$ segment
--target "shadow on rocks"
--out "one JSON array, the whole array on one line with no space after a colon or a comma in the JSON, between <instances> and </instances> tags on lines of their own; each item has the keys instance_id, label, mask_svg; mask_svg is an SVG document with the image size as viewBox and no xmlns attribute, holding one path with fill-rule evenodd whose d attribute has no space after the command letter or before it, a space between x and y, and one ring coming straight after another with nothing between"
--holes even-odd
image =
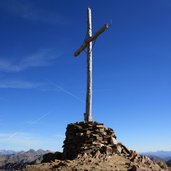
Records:
<instances>
[{"instance_id":1,"label":"shadow on rocks","mask_svg":"<svg viewBox=\"0 0 171 171\"><path fill-rule=\"evenodd\" d=\"M54 152L56 153L48 153L43 156L43 161L42 159L41 163L46 163L57 160L62 160L63 158L63 153L59 152Z\"/></svg>"}]
</instances>

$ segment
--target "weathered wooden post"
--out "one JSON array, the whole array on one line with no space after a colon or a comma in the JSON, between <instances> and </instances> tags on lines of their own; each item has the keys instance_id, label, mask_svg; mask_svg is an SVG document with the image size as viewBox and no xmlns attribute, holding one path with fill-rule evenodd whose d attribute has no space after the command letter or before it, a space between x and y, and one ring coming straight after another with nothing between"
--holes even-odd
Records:
<instances>
[{"instance_id":1,"label":"weathered wooden post","mask_svg":"<svg viewBox=\"0 0 171 171\"><path fill-rule=\"evenodd\" d=\"M84 119L86 122L91 121L92 121L92 41L90 41L87 45L87 86L86 103L86 111L84 115ZM92 38L92 23L91 14L91 10L89 7L87 10L87 31L88 38L87 36L88 40L91 36Z\"/></svg>"},{"instance_id":2,"label":"weathered wooden post","mask_svg":"<svg viewBox=\"0 0 171 171\"><path fill-rule=\"evenodd\" d=\"M106 24L98 31L92 36L92 23L91 14L91 10L89 7L87 10L87 36L86 40L85 40L80 48L74 53L75 57L79 55L86 47L87 49L87 86L86 103L86 110L84 116L84 120L85 122L89 122L93 120L92 117L92 42L102 33L110 26L107 24Z\"/></svg>"}]
</instances>

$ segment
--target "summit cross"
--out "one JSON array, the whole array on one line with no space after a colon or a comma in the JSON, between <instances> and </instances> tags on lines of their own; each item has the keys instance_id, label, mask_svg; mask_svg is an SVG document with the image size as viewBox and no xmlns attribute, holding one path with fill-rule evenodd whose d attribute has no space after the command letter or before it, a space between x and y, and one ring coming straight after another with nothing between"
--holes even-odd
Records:
<instances>
[{"instance_id":1,"label":"summit cross","mask_svg":"<svg viewBox=\"0 0 171 171\"><path fill-rule=\"evenodd\" d=\"M92 25L91 10L89 7L87 10L87 37L83 43L80 48L75 51L74 56L76 57L83 51L87 48L87 85L86 102L86 110L84 114L84 121L87 122L93 121L92 116L92 47L92 42L97 39L98 36L102 33L109 28L109 24L106 24L102 27L96 32L92 35Z\"/></svg>"}]
</instances>

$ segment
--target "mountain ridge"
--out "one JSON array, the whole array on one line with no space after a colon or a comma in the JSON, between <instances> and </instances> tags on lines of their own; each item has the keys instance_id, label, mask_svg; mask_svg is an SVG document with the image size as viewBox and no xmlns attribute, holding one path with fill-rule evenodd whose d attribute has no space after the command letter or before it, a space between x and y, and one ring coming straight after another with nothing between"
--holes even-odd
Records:
<instances>
[{"instance_id":1,"label":"mountain ridge","mask_svg":"<svg viewBox=\"0 0 171 171\"><path fill-rule=\"evenodd\" d=\"M10 170L13 169L17 170L22 168L29 164L31 164L40 163L43 157L43 155L50 152L49 150L41 150L43 149L35 150L31 149L27 151L20 151L18 152L10 150L0 150L2 151L0 152L5 154L0 154L0 169Z\"/></svg>"},{"instance_id":2,"label":"mountain ridge","mask_svg":"<svg viewBox=\"0 0 171 171\"><path fill-rule=\"evenodd\" d=\"M170 160L171 158L171 151L167 151L159 150L160 151L147 152L143 152L139 154L144 155L151 157L150 158L151 158L154 157L152 158L157 158L158 157L163 160L166 161Z\"/></svg>"}]
</instances>

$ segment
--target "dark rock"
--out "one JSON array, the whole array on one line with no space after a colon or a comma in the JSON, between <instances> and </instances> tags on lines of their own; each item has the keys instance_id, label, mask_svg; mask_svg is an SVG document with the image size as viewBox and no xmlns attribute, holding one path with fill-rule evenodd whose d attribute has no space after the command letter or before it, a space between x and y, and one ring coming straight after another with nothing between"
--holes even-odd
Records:
<instances>
[{"instance_id":1,"label":"dark rock","mask_svg":"<svg viewBox=\"0 0 171 171\"><path fill-rule=\"evenodd\" d=\"M102 146L100 150L101 153L103 154L107 154L108 156L113 154L113 150L112 147L106 146Z\"/></svg>"},{"instance_id":2,"label":"dark rock","mask_svg":"<svg viewBox=\"0 0 171 171\"><path fill-rule=\"evenodd\" d=\"M133 165L131 169L127 170L130 171L143 171L135 165Z\"/></svg>"},{"instance_id":3,"label":"dark rock","mask_svg":"<svg viewBox=\"0 0 171 171\"><path fill-rule=\"evenodd\" d=\"M167 165L164 161L160 160L161 161L156 161L159 166L163 169L167 169Z\"/></svg>"},{"instance_id":4,"label":"dark rock","mask_svg":"<svg viewBox=\"0 0 171 171\"><path fill-rule=\"evenodd\" d=\"M60 162L56 165L53 166L53 168L68 167L67 166L69 165L65 162L62 161Z\"/></svg>"},{"instance_id":5,"label":"dark rock","mask_svg":"<svg viewBox=\"0 0 171 171\"><path fill-rule=\"evenodd\" d=\"M170 167L171 167L171 160L170 160L166 162L167 166Z\"/></svg>"},{"instance_id":6,"label":"dark rock","mask_svg":"<svg viewBox=\"0 0 171 171\"><path fill-rule=\"evenodd\" d=\"M42 164L43 163L47 163L53 161L55 161L55 159L60 160L62 160L63 156L64 155L60 152L57 152L53 153L48 153L43 156Z\"/></svg>"}]
</instances>

